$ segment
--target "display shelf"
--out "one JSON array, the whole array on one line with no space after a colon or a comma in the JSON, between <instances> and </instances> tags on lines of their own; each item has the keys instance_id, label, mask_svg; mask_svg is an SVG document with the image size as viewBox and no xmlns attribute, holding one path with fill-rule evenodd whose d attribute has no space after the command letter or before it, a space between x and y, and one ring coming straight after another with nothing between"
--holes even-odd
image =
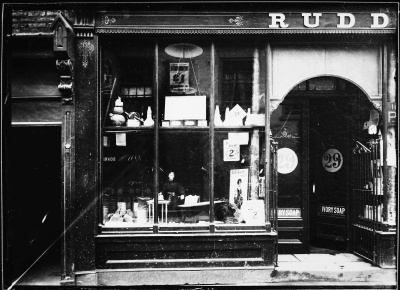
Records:
<instances>
[{"instance_id":1,"label":"display shelf","mask_svg":"<svg viewBox=\"0 0 400 290\"><path fill-rule=\"evenodd\" d=\"M154 127L138 127L116 126L107 126L103 128L103 133L121 133L126 132L124 133L137 132L154 132ZM159 127L160 132L194 132L209 131L210 127L209 126L205 127L193 126L178 126L174 127ZM264 127L258 126L233 126L225 127L222 126L218 127L214 127L215 131L220 132L243 131L250 131L256 128L264 131Z\"/></svg>"}]
</instances>

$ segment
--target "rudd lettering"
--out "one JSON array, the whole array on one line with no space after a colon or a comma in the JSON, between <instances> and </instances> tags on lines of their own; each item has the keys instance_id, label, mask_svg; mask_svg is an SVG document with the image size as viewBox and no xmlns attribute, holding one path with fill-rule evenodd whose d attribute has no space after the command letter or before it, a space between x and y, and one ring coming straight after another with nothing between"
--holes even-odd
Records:
<instances>
[{"instance_id":1,"label":"rudd lettering","mask_svg":"<svg viewBox=\"0 0 400 290\"><path fill-rule=\"evenodd\" d=\"M346 29L353 28L356 23L356 16L351 13L336 13L337 19L336 28ZM302 13L303 23L304 27L309 28L318 28L320 25L320 20L324 17L324 13ZM370 28L374 29L379 29L386 28L389 24L389 16L384 13L369 13L372 21ZM271 23L269 24L269 28L290 28L290 23L286 23L286 15L283 13L269 13L269 18L271 19Z\"/></svg>"}]
</instances>

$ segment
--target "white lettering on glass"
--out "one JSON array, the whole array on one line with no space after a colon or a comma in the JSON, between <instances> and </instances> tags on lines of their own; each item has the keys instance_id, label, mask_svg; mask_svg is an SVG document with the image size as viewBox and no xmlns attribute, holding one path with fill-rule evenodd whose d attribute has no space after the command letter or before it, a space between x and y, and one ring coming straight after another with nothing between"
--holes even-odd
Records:
<instances>
[{"instance_id":1,"label":"white lettering on glass","mask_svg":"<svg viewBox=\"0 0 400 290\"><path fill-rule=\"evenodd\" d=\"M373 23L371 26L371 28L385 28L389 23L389 18L386 14L382 13L371 13L371 17L373 18ZM382 23L379 24L379 19L381 18L383 19Z\"/></svg>"},{"instance_id":2,"label":"white lettering on glass","mask_svg":"<svg viewBox=\"0 0 400 290\"><path fill-rule=\"evenodd\" d=\"M271 17L272 18L271 23L269 26L269 28L285 28L289 27L289 25L284 23L285 19L285 15L282 13L269 13L269 17ZM278 24L279 21L279 26Z\"/></svg>"},{"instance_id":3,"label":"white lettering on glass","mask_svg":"<svg viewBox=\"0 0 400 290\"><path fill-rule=\"evenodd\" d=\"M339 18L339 23L337 26L337 28L352 28L355 24L355 18L353 14L349 13L337 13L337 15ZM346 24L346 18L350 19L349 20L349 23Z\"/></svg>"},{"instance_id":4,"label":"white lettering on glass","mask_svg":"<svg viewBox=\"0 0 400 290\"><path fill-rule=\"evenodd\" d=\"M319 26L319 19L322 15L322 13L302 13L302 16L304 20L304 26L310 28L315 28ZM310 24L310 16L315 17L315 19L314 24Z\"/></svg>"}]
</instances>

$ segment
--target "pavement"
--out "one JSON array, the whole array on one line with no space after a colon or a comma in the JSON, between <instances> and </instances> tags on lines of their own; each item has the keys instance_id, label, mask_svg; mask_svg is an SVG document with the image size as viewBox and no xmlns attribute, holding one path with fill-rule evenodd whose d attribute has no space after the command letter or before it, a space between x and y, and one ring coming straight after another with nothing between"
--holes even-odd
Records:
<instances>
[{"instance_id":1,"label":"pavement","mask_svg":"<svg viewBox=\"0 0 400 290\"><path fill-rule=\"evenodd\" d=\"M383 269L372 265L358 256L348 253L329 252L327 253L295 254L279 254L277 267L204 268L164 269L138 269L103 271L98 270L91 280L85 280L86 275L76 276L76 284L85 288L89 285L137 288L162 288L166 286L176 289L191 289L238 288L287 289L285 288L308 289L314 288L323 289L333 288L362 289L397 289L397 269ZM56 263L49 264L44 260L33 267L18 281L12 289L31 289L39 286L43 289L54 289L60 287L60 265Z\"/></svg>"}]
</instances>

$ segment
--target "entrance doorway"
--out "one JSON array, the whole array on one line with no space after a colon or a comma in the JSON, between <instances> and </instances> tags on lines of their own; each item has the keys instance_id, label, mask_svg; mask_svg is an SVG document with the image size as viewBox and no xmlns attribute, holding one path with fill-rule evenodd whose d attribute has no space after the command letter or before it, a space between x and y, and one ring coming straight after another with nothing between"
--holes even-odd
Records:
<instances>
[{"instance_id":1,"label":"entrance doorway","mask_svg":"<svg viewBox=\"0 0 400 290\"><path fill-rule=\"evenodd\" d=\"M352 163L352 151L357 141L366 144L369 139L378 138L379 122L375 132L364 129L364 123L370 121L370 116L379 114L367 97L358 87L347 81L338 78L328 77L321 77L308 80L295 87L288 95L271 117L271 128L274 138L278 143L278 148L287 148L291 150L297 155L298 165L294 170L288 173L280 173L278 177L278 185L279 191L278 208L286 210L291 208L300 211L301 217L293 217L281 216L278 224L283 225L279 229L278 238L292 241L299 240L303 246L285 252L289 245L279 244L280 253L301 251L312 252L327 252L331 251L350 252L352 238L351 225L352 183L354 169Z\"/></svg>"},{"instance_id":2,"label":"entrance doorway","mask_svg":"<svg viewBox=\"0 0 400 290\"><path fill-rule=\"evenodd\" d=\"M40 127L12 127L11 132L9 149L7 157L7 181L9 185L5 204L7 211L6 219L7 227L7 257L9 273L7 275L11 282L19 277L46 251L51 252L51 257L61 263L60 245L56 242L62 233L61 196L61 126L42 126Z\"/></svg>"}]
</instances>

